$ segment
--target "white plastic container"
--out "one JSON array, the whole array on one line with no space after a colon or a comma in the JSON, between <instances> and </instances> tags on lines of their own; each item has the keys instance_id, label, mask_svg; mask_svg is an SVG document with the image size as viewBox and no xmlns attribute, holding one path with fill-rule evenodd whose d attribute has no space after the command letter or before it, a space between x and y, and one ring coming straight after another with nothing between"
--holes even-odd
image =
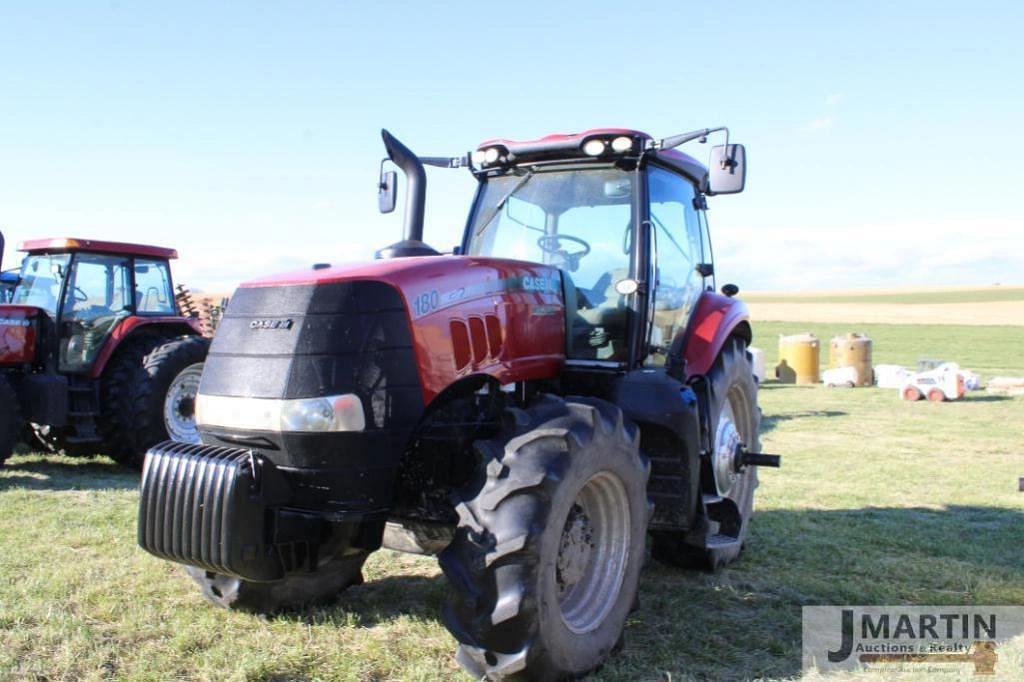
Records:
<instances>
[{"instance_id":1,"label":"white plastic container","mask_svg":"<svg viewBox=\"0 0 1024 682\"><path fill-rule=\"evenodd\" d=\"M899 389L904 385L913 373L913 372L902 366L891 364L881 364L874 367L875 382L879 388L890 388Z\"/></svg>"},{"instance_id":2,"label":"white plastic container","mask_svg":"<svg viewBox=\"0 0 1024 682\"><path fill-rule=\"evenodd\" d=\"M823 372L823 383L829 387L847 387L852 388L858 385L859 377L859 368L851 366L828 369Z\"/></svg>"},{"instance_id":3,"label":"white plastic container","mask_svg":"<svg viewBox=\"0 0 1024 682\"><path fill-rule=\"evenodd\" d=\"M758 383L763 383L766 369L764 351L761 349L755 347L751 347L747 349L751 354L753 361L753 372Z\"/></svg>"}]
</instances>

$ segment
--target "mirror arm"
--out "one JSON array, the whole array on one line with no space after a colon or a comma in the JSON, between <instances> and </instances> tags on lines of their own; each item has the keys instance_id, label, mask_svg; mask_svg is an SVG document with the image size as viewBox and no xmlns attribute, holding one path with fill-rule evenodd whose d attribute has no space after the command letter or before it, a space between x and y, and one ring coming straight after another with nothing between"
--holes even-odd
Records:
<instances>
[{"instance_id":1,"label":"mirror arm","mask_svg":"<svg viewBox=\"0 0 1024 682\"><path fill-rule=\"evenodd\" d=\"M729 129L725 126L701 129L678 135L665 138L657 142L652 143L654 149L663 150L671 149L694 140L698 140L702 144L706 142L708 135L717 132L724 131L726 136L726 145L729 145Z\"/></svg>"}]
</instances>

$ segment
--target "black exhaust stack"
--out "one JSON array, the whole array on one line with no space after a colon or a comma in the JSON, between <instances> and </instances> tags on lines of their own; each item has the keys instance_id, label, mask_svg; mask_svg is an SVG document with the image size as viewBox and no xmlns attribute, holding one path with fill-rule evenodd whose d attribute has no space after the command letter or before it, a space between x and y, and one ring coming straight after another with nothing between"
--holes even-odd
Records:
<instances>
[{"instance_id":1,"label":"black exhaust stack","mask_svg":"<svg viewBox=\"0 0 1024 682\"><path fill-rule=\"evenodd\" d=\"M405 219L405 234L404 239L380 250L376 254L376 258L386 258L441 255L423 241L423 232L426 189L426 176L423 164L415 154L384 128L381 133L388 156L404 173L408 183Z\"/></svg>"}]
</instances>

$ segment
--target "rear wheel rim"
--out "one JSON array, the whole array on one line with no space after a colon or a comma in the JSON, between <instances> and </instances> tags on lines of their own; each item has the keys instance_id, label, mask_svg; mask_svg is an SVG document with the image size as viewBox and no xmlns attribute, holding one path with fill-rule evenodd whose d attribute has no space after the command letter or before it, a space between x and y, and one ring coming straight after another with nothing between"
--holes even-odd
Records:
<instances>
[{"instance_id":1,"label":"rear wheel rim","mask_svg":"<svg viewBox=\"0 0 1024 682\"><path fill-rule=\"evenodd\" d=\"M187 367L175 377L168 390L164 405L164 422L169 437L173 440L186 443L199 443L200 439L195 420L195 401L198 390L203 367L203 363L197 363Z\"/></svg>"},{"instance_id":2,"label":"rear wheel rim","mask_svg":"<svg viewBox=\"0 0 1024 682\"><path fill-rule=\"evenodd\" d=\"M619 477L609 472L601 472L590 478L577 495L564 523L555 568L555 579L561 617L567 628L577 634L591 632L601 625L618 600L622 588L629 559L630 537L630 507L626 488Z\"/></svg>"}]
</instances>

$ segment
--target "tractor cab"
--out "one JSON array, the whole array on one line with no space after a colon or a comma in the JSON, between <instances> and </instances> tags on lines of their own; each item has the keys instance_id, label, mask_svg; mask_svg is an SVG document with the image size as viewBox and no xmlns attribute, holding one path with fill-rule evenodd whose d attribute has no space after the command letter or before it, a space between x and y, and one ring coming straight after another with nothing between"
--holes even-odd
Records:
<instances>
[{"instance_id":1,"label":"tractor cab","mask_svg":"<svg viewBox=\"0 0 1024 682\"><path fill-rule=\"evenodd\" d=\"M42 349L45 357L48 350L56 360L58 372L89 373L102 348L121 323L133 316L173 316L178 314L173 292L168 260L177 256L175 250L146 246L72 239L28 240L19 249L26 252L10 301L13 306L37 309L55 331L51 347Z\"/></svg>"},{"instance_id":2,"label":"tractor cab","mask_svg":"<svg viewBox=\"0 0 1024 682\"><path fill-rule=\"evenodd\" d=\"M460 250L467 255L508 258L551 265L561 272L566 311L566 354L568 363L628 367L671 364L670 346L684 333L701 292L715 290L712 250L705 214L705 194L741 192L745 173L743 147L728 144L714 149L713 154L727 163L707 169L692 157L672 148L674 141L656 143L650 136L633 130L599 129L575 135L555 135L529 142L494 140L482 143L472 157L480 184ZM677 137L683 141L702 139L712 130Z\"/></svg>"}]
</instances>

